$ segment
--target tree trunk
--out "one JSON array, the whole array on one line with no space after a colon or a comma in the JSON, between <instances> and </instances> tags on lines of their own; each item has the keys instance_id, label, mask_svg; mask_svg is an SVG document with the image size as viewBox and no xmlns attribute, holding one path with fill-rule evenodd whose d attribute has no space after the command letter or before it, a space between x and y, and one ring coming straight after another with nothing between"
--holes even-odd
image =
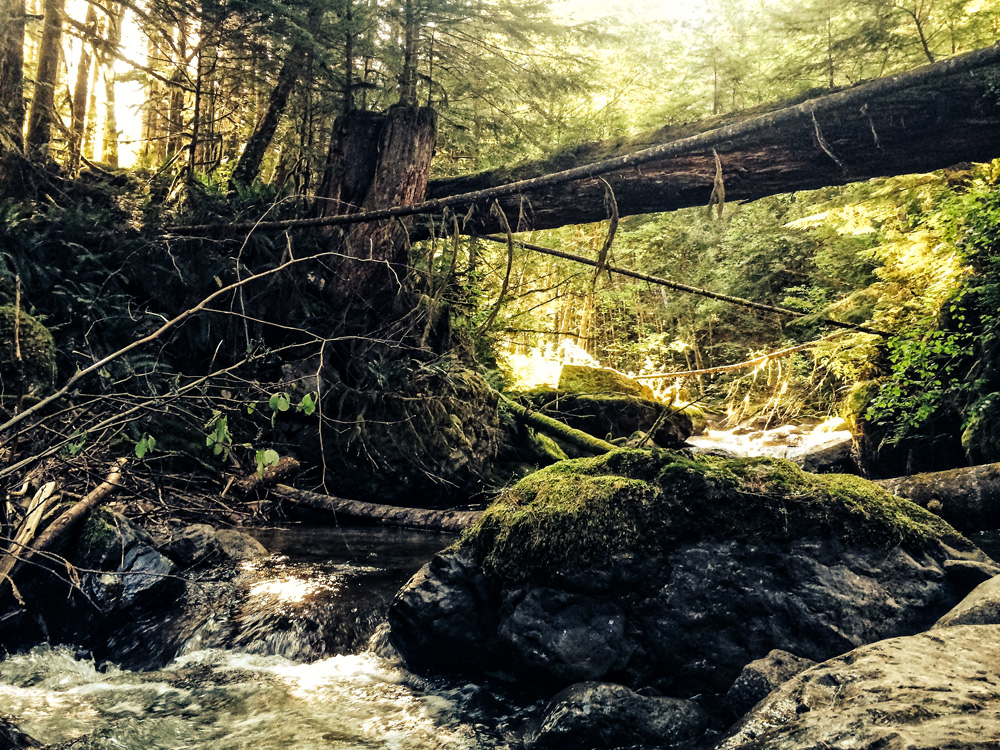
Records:
<instances>
[{"instance_id":1,"label":"tree trunk","mask_svg":"<svg viewBox=\"0 0 1000 750\"><path fill-rule=\"evenodd\" d=\"M25 166L23 162L23 138L22 133L25 116L23 94L23 58L25 27L25 15L24 0L0 0L0 200L12 196L23 197L25 193Z\"/></svg>"},{"instance_id":2,"label":"tree trunk","mask_svg":"<svg viewBox=\"0 0 1000 750\"><path fill-rule=\"evenodd\" d=\"M114 67L114 59L109 55L102 55L101 61L104 74L105 100L105 124L102 142L102 161L113 168L118 168L119 164L118 137L118 128L116 112L116 85L117 79ZM116 50L121 43L122 27L126 10L123 4L111 2L109 6L110 16L107 37L108 50Z\"/></svg>"},{"instance_id":3,"label":"tree trunk","mask_svg":"<svg viewBox=\"0 0 1000 750\"><path fill-rule=\"evenodd\" d=\"M91 4L88 8L85 23L85 32L81 39L81 49L73 95L68 167L71 174L76 174L80 167L90 96L90 87L91 67L93 59L92 51L88 46L96 37L98 17L95 6Z\"/></svg>"},{"instance_id":4,"label":"tree trunk","mask_svg":"<svg viewBox=\"0 0 1000 750\"><path fill-rule=\"evenodd\" d=\"M726 115L685 126L671 126L623 140L593 143L573 148L571 152L511 169L500 169L463 177L434 180L428 186L428 199L442 199L576 168L655 147L663 147L715 129L719 137L678 154L601 173L613 189L622 216L708 205L715 179L714 146L725 166L723 178L728 201L754 200L769 195L837 185L879 177L941 169L963 161L987 161L1000 155L1000 105L991 83L1000 68L1000 47L995 46L779 111L776 105ZM498 198L513 229L545 229L606 219L605 189L597 174L587 174L568 180ZM501 224L488 208L492 200L480 202L467 230L482 234L503 232ZM470 208L466 202L451 206L461 216ZM895 80L916 81L911 85L893 85Z\"/></svg>"},{"instance_id":5,"label":"tree trunk","mask_svg":"<svg viewBox=\"0 0 1000 750\"><path fill-rule=\"evenodd\" d=\"M365 310L383 323L383 316L394 309L393 303L402 289L410 267L408 224L397 220L388 220L356 226L344 236L344 250L348 258L341 263L330 291L346 313L349 308ZM436 139L436 114L429 108L394 106L388 111L379 138L373 177L360 207L363 212L391 206L408 205L423 201Z\"/></svg>"},{"instance_id":6,"label":"tree trunk","mask_svg":"<svg viewBox=\"0 0 1000 750\"><path fill-rule=\"evenodd\" d=\"M267 107L263 116L249 139L234 171L229 186L233 190L236 184L251 185L257 177L267 149L270 145L306 58L306 48L302 45L296 45L289 52L279 73L277 82L270 95Z\"/></svg>"},{"instance_id":7,"label":"tree trunk","mask_svg":"<svg viewBox=\"0 0 1000 750\"><path fill-rule=\"evenodd\" d=\"M43 6L44 12L43 31L38 53L39 58L35 77L34 92L28 120L28 128L26 140L26 152L30 160L44 161L49 158L49 146L51 134L51 126L56 116L54 104L55 88L57 84L61 57L62 27L65 0L44 0Z\"/></svg>"}]
</instances>

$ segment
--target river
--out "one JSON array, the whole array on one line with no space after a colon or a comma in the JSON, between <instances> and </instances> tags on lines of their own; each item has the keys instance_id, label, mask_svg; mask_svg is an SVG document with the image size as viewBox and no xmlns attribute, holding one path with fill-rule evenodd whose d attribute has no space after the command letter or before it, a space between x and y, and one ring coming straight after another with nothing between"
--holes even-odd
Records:
<instances>
[{"instance_id":1,"label":"river","mask_svg":"<svg viewBox=\"0 0 1000 750\"><path fill-rule=\"evenodd\" d=\"M396 590L432 555L455 540L451 536L377 528L350 529L305 527L254 532L275 555L239 571L247 595L229 611L220 612L185 645L181 655L163 669L138 673L95 661L64 646L39 648L0 661L0 711L37 740L66 747L93 750L205 749L306 750L313 748L419 750L434 748L487 750L505 747L509 726L520 721L521 707L503 698L500 692L461 682L424 679L403 669L397 661L377 655L367 646ZM237 630L219 624L235 617L241 620ZM224 632L230 641L224 648L216 642Z\"/></svg>"}]
</instances>

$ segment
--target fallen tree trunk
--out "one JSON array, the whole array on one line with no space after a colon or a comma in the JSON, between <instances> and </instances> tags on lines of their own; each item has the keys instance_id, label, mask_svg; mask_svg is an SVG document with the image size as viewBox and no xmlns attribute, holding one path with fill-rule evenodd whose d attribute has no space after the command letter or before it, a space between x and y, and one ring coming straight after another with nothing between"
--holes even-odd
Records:
<instances>
[{"instance_id":1,"label":"fallen tree trunk","mask_svg":"<svg viewBox=\"0 0 1000 750\"><path fill-rule=\"evenodd\" d=\"M426 509L391 506L346 499L294 488L287 485L278 485L273 492L282 498L310 508L329 512L337 516L373 522L379 525L458 533L474 523L482 513L478 511L431 510Z\"/></svg>"},{"instance_id":2,"label":"fallen tree trunk","mask_svg":"<svg viewBox=\"0 0 1000 750\"><path fill-rule=\"evenodd\" d=\"M555 419L529 409L500 394L501 403L514 414L517 419L525 424L594 455L599 455L616 449L615 445L577 429L571 427Z\"/></svg>"},{"instance_id":3,"label":"fallen tree trunk","mask_svg":"<svg viewBox=\"0 0 1000 750\"><path fill-rule=\"evenodd\" d=\"M881 480L874 482L894 494L908 499L940 516L962 532L991 530L1000 528L1000 463L995 463Z\"/></svg>"},{"instance_id":4,"label":"fallen tree trunk","mask_svg":"<svg viewBox=\"0 0 1000 750\"><path fill-rule=\"evenodd\" d=\"M544 160L462 177L433 180L428 187L428 200L444 200L510 183L541 178L617 159L627 163L612 171L598 170L577 176L571 181L547 182L498 198L511 227L518 230L551 228L608 219L603 178L612 187L620 216L708 205L716 182L716 164L713 148L718 152L727 201L752 200L770 195L843 184L877 177L932 171L966 161L987 161L1000 155L1000 103L992 86L1000 63L1000 46L995 46L790 106L775 105L734 113L683 126L670 126L627 139L586 144ZM493 200L477 205L465 231L481 234L501 232L501 224L489 207ZM626 154L669 154L654 160L628 160ZM472 203L449 204L460 217L466 214Z\"/></svg>"}]
</instances>

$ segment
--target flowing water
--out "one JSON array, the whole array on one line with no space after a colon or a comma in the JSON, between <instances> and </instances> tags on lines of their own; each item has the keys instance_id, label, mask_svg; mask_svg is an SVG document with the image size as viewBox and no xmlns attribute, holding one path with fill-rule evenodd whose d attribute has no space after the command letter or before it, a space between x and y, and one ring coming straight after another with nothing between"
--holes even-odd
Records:
<instances>
[{"instance_id":1,"label":"flowing water","mask_svg":"<svg viewBox=\"0 0 1000 750\"><path fill-rule=\"evenodd\" d=\"M365 647L396 590L437 551L453 541L453 536L376 529L309 529L259 532L260 541L279 554L242 568L224 591L241 593L221 607L217 596L204 599L214 608L180 649L181 654L162 670L132 671L80 657L67 647L40 647L0 662L0 712L37 740L73 748L103 750L170 748L285 750L380 748L395 750L503 748L508 724L518 721L518 708L485 689L465 683L426 680L404 670L398 662L377 655Z\"/></svg>"}]
</instances>

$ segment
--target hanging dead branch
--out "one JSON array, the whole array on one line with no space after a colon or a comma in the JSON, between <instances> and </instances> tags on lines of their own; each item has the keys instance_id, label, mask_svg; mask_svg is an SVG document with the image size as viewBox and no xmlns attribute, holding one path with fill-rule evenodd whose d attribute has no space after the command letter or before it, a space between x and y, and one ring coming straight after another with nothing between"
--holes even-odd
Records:
<instances>
[{"instance_id":1,"label":"hanging dead branch","mask_svg":"<svg viewBox=\"0 0 1000 750\"><path fill-rule=\"evenodd\" d=\"M481 336L494 322L504 302L506 296L513 264L514 256L514 244L512 232L505 216L501 210L497 207L498 212L506 232L507 254L506 270L500 291L496 302L494 306L487 317L477 330L477 336Z\"/></svg>"},{"instance_id":2,"label":"hanging dead branch","mask_svg":"<svg viewBox=\"0 0 1000 750\"><path fill-rule=\"evenodd\" d=\"M760 303L683 284L666 279L610 265L606 265L608 271L678 291L721 301L740 306L748 309L777 314L786 317L798 318L803 317L803 312ZM525 249L595 267L598 263L591 259L519 240L518 244ZM889 336L889 333L861 325L844 322L822 316L816 319L817 323L884 337ZM490 235L482 238L496 242L507 241L500 237Z\"/></svg>"}]
</instances>

